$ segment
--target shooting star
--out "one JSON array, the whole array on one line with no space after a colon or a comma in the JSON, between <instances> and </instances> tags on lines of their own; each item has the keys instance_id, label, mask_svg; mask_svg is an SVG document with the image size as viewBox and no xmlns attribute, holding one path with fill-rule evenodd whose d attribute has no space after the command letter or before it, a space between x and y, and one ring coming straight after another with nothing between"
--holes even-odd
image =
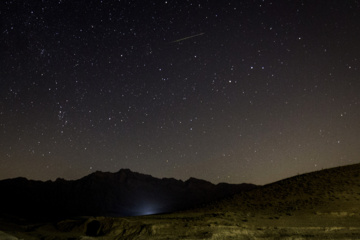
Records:
<instances>
[{"instance_id":1,"label":"shooting star","mask_svg":"<svg viewBox=\"0 0 360 240\"><path fill-rule=\"evenodd\" d=\"M180 42L186 40L190 39L191 38L197 37L202 35L206 33L200 33L195 35L194 35L179 39L171 42L172 43Z\"/></svg>"}]
</instances>

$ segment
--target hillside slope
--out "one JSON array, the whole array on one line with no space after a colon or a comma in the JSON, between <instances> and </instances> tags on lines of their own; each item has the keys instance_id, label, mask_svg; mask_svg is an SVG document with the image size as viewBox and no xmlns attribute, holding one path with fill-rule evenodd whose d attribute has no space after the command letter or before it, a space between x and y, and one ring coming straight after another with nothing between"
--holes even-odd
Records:
<instances>
[{"instance_id":1,"label":"hillside slope","mask_svg":"<svg viewBox=\"0 0 360 240\"><path fill-rule=\"evenodd\" d=\"M276 213L280 215L289 214L299 211L311 211L318 214L332 212L341 212L342 215L347 214L352 215L360 213L360 164L351 165L333 168L296 176L263 186L256 189L238 194L229 199L215 203L217 205L212 205L208 208L218 211L245 213Z\"/></svg>"}]
</instances>

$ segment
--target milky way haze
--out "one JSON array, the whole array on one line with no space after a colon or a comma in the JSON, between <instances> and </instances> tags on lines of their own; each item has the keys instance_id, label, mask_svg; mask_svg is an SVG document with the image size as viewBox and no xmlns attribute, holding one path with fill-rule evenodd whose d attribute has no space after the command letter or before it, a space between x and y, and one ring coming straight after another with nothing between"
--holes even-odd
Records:
<instances>
[{"instance_id":1,"label":"milky way haze","mask_svg":"<svg viewBox=\"0 0 360 240\"><path fill-rule=\"evenodd\" d=\"M48 180L58 178L77 179L97 170L115 172L123 168L160 177L172 177L185 180L190 176L216 182L264 184L297 174L330 167L360 162L360 128L360 1L269 1L265 0L239 1L110 1L105 0L77 1L70 0L48 1L17 1L5 0L0 2L1 15L0 34L0 179L22 176L32 179Z\"/></svg>"}]
</instances>

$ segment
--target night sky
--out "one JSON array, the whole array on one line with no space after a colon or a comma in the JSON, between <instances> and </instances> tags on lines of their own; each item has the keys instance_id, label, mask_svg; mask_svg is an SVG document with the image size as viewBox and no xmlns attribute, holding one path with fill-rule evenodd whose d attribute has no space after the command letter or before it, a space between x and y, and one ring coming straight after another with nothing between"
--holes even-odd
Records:
<instances>
[{"instance_id":1,"label":"night sky","mask_svg":"<svg viewBox=\"0 0 360 240\"><path fill-rule=\"evenodd\" d=\"M37 0L21 1L1 0L0 6L0 179L22 177L38 180L77 179L96 171L118 172L122 167L161 178L168 177L185 180L191 177L217 182L265 184L298 174L343 165L358 163L360 156L360 1L293 1L277 0L195 1L189 0L165 1L63 0L53 1Z\"/></svg>"}]
</instances>

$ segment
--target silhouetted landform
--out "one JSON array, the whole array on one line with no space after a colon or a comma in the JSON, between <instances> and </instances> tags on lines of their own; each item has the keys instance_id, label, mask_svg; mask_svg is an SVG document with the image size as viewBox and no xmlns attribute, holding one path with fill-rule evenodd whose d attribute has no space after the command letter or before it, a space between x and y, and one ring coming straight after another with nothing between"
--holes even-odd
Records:
<instances>
[{"instance_id":1,"label":"silhouetted landform","mask_svg":"<svg viewBox=\"0 0 360 240\"><path fill-rule=\"evenodd\" d=\"M277 214L277 216L288 215L299 210L304 211L305 209L319 213L328 209L340 209L343 215L347 212L349 215L360 214L360 164L356 164L346 166L338 167L304 174L296 176L266 185L257 188L247 192L243 192L235 195L231 198L211 205L214 209L221 211L252 212L272 212Z\"/></svg>"},{"instance_id":2,"label":"silhouetted landform","mask_svg":"<svg viewBox=\"0 0 360 240\"><path fill-rule=\"evenodd\" d=\"M45 182L29 180L25 178L19 178L4 180L0 181L0 189L2 197L0 199L0 214L5 214L32 218L36 217L57 218L62 218L76 216L130 216L154 214L178 211L198 206L205 203L233 195L242 191L255 188L257 186L250 184L230 184L222 183L215 185L207 181L191 178L185 182L169 178L160 179L147 175L133 172L127 169L123 169L116 173L96 172L77 180L71 181L60 179Z\"/></svg>"},{"instance_id":3,"label":"silhouetted landform","mask_svg":"<svg viewBox=\"0 0 360 240\"><path fill-rule=\"evenodd\" d=\"M0 218L0 238L17 240L22 239L40 239L44 240L57 239L61 240L70 239L137 240L194 239L213 239L255 240L274 239L282 240L337 239L360 239L360 164L346 166L323 170L297 176L239 193L231 197L208 204L200 208L167 214L162 214L132 217L82 217L66 219L54 222L31 223L16 219ZM192 186L204 185L213 188L207 182L191 179L197 183Z\"/></svg>"}]
</instances>

